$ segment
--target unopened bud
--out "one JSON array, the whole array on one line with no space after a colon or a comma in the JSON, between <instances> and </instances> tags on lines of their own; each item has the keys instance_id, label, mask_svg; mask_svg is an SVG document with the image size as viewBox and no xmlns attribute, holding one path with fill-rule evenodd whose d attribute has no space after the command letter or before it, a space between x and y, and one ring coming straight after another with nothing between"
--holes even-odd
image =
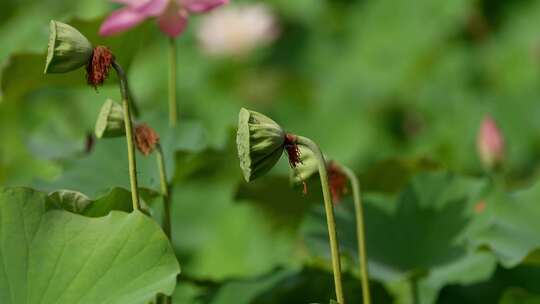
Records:
<instances>
[{"instance_id":1,"label":"unopened bud","mask_svg":"<svg viewBox=\"0 0 540 304\"><path fill-rule=\"evenodd\" d=\"M504 139L495 121L490 116L486 116L483 120L477 138L477 148L480 159L485 168L492 169L500 165L504 158L504 150L505 146Z\"/></svg>"}]
</instances>

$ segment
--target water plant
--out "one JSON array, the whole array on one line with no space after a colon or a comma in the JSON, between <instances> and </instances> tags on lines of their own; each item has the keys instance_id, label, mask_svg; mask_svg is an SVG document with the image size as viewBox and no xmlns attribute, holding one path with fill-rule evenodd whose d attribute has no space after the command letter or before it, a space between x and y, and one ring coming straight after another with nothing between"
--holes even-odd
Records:
<instances>
[{"instance_id":1,"label":"water plant","mask_svg":"<svg viewBox=\"0 0 540 304\"><path fill-rule=\"evenodd\" d=\"M122 102L124 119L124 128L126 135L127 150L129 166L129 173L132 197L133 210L141 210L138 187L136 158L134 154L135 148L133 140L133 130L130 98L127 77L123 69L115 59L111 51L106 46L95 46L94 48L87 38L76 29L69 25L64 23L52 20L50 23L50 31L47 58L46 57L45 73L65 73L78 69L82 67L86 67L88 84L94 87L102 85L107 78L111 66L116 72L119 79L119 86L122 98Z\"/></svg>"},{"instance_id":2,"label":"water plant","mask_svg":"<svg viewBox=\"0 0 540 304\"><path fill-rule=\"evenodd\" d=\"M361 276L363 303L371 303L369 284L369 276L365 235L365 223L363 207L361 196L359 179L352 169L337 162L337 161L326 158L326 166L329 173L328 181L334 204L339 203L343 196L348 190L346 182L349 181L352 191L355 215L358 252L359 272ZM310 150L302 147L300 150L301 162L297 169L291 172L291 180L294 184L303 183L305 193L307 190L306 181L318 173L317 167L318 161L314 153Z\"/></svg>"},{"instance_id":3,"label":"water plant","mask_svg":"<svg viewBox=\"0 0 540 304\"><path fill-rule=\"evenodd\" d=\"M283 153L287 153L290 166L294 168L301 164L300 146L307 148L315 155L319 172L321 185L323 194L332 261L332 267L334 275L334 282L337 301L341 304L345 303L343 291L339 246L337 237L332 198L329 185L325 159L318 145L309 138L285 132L280 125L268 117L260 113L242 108L239 113L239 117L236 142L240 164L244 177L247 182L251 181L262 176L272 169Z\"/></svg>"}]
</instances>

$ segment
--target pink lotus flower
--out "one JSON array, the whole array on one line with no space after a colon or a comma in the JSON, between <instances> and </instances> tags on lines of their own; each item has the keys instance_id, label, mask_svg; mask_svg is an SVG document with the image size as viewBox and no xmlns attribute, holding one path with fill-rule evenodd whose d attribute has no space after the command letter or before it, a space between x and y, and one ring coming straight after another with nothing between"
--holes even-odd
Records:
<instances>
[{"instance_id":1,"label":"pink lotus flower","mask_svg":"<svg viewBox=\"0 0 540 304\"><path fill-rule=\"evenodd\" d=\"M155 17L162 32L171 37L176 37L182 33L186 26L189 14L194 13L202 13L229 2L229 0L111 0L125 5L125 7L115 11L104 21L99 30L100 35L106 36L115 34L129 29L137 25L146 19Z\"/></svg>"},{"instance_id":2,"label":"pink lotus flower","mask_svg":"<svg viewBox=\"0 0 540 304\"><path fill-rule=\"evenodd\" d=\"M483 120L478 134L477 141L477 147L480 159L486 168L491 169L499 165L502 161L504 157L504 150L505 146L504 139L496 123L491 116L487 115Z\"/></svg>"}]
</instances>

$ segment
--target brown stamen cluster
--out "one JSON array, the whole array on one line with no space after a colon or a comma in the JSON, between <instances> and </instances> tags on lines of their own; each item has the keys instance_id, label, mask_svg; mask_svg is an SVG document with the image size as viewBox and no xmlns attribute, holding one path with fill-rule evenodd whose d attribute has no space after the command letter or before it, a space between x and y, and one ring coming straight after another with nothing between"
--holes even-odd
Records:
<instances>
[{"instance_id":1,"label":"brown stamen cluster","mask_svg":"<svg viewBox=\"0 0 540 304\"><path fill-rule=\"evenodd\" d=\"M327 166L328 174L328 179L330 190L333 199L334 205L340 202L342 197L348 192L347 183L347 178L340 168L334 162L330 162Z\"/></svg>"},{"instance_id":2,"label":"brown stamen cluster","mask_svg":"<svg viewBox=\"0 0 540 304\"><path fill-rule=\"evenodd\" d=\"M287 153L290 166L295 169L299 163L300 165L302 162L300 158L300 151L296 141L296 136L292 134L286 134L284 147Z\"/></svg>"},{"instance_id":3,"label":"brown stamen cluster","mask_svg":"<svg viewBox=\"0 0 540 304\"><path fill-rule=\"evenodd\" d=\"M300 150L296 142L296 136L292 134L286 134L284 147L287 153L290 166L294 169L299 165L297 164L302 164L302 162L300 156ZM307 183L304 181L302 181L303 187L303 195L307 195L308 190L307 189Z\"/></svg>"},{"instance_id":4,"label":"brown stamen cluster","mask_svg":"<svg viewBox=\"0 0 540 304\"><path fill-rule=\"evenodd\" d=\"M151 128L147 124L143 123L135 127L135 134L134 138L137 149L145 156L147 156L153 152L153 151L159 143L159 135Z\"/></svg>"},{"instance_id":5,"label":"brown stamen cluster","mask_svg":"<svg viewBox=\"0 0 540 304\"><path fill-rule=\"evenodd\" d=\"M87 83L95 88L100 85L102 85L107 78L110 69L114 60L114 56L110 50L110 49L104 46L98 46L93 49L92 60L88 64L86 68L87 74Z\"/></svg>"}]
</instances>

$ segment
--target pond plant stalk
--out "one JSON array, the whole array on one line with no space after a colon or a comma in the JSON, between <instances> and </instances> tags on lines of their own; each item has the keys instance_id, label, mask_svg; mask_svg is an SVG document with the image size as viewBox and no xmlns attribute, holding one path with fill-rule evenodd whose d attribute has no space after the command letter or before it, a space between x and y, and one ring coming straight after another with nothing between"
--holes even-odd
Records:
<instances>
[{"instance_id":1,"label":"pond plant stalk","mask_svg":"<svg viewBox=\"0 0 540 304\"><path fill-rule=\"evenodd\" d=\"M296 144L306 147L313 152L318 162L318 167L322 190L329 237L335 288L337 300L339 304L344 304L345 302L343 291L342 283L341 264L339 246L337 236L335 218L334 214L332 198L328 182L328 175L326 165L326 161L318 145L310 139L302 136L292 136Z\"/></svg>"},{"instance_id":2,"label":"pond plant stalk","mask_svg":"<svg viewBox=\"0 0 540 304\"><path fill-rule=\"evenodd\" d=\"M129 87L125 72L116 60L110 49L104 46L99 45L94 47L88 39L75 28L67 24L53 20L51 20L49 27L50 32L49 36L48 47L46 62L44 74L57 73L65 73L85 67L87 73L86 76L87 83L95 89L102 85L108 77L111 66L117 72L124 113L124 120L126 136L129 165L129 171L132 199L133 210L141 210L139 201L136 163L134 149Z\"/></svg>"},{"instance_id":3,"label":"pond plant stalk","mask_svg":"<svg viewBox=\"0 0 540 304\"><path fill-rule=\"evenodd\" d=\"M358 249L359 273L361 276L361 282L363 299L362 303L371 304L370 300L369 279L367 261L367 255L365 242L364 221L363 209L360 192L360 183L354 171L334 160L329 160L323 155L326 167L328 182L333 203L336 205L341 201L342 196L348 192L347 182L351 185L353 194L355 214ZM302 183L304 188L304 194L307 190L306 181L318 172L320 161L316 154L312 150L305 146L301 145L299 150L300 158L300 164L290 176L292 184L298 184Z\"/></svg>"},{"instance_id":4,"label":"pond plant stalk","mask_svg":"<svg viewBox=\"0 0 540 304\"><path fill-rule=\"evenodd\" d=\"M157 160L160 179L160 184L163 200L164 215L163 217L162 226L165 233L170 240L172 240L171 221L171 215L170 194L169 185L167 181L167 177L165 164L164 155L162 148L159 143L156 148L157 153L156 154Z\"/></svg>"},{"instance_id":5,"label":"pond plant stalk","mask_svg":"<svg viewBox=\"0 0 540 304\"><path fill-rule=\"evenodd\" d=\"M141 208L139 200L136 159L135 156L135 146L133 140L133 130L131 110L130 108L129 93L127 78L125 73L121 66L114 60L112 64L113 67L117 73L119 80L122 103L124 114L124 119L129 167L129 173L131 190L133 210L140 210Z\"/></svg>"},{"instance_id":6,"label":"pond plant stalk","mask_svg":"<svg viewBox=\"0 0 540 304\"><path fill-rule=\"evenodd\" d=\"M169 113L169 122L171 127L176 127L178 119L177 93L177 54L176 43L175 38L169 36L169 80L168 89Z\"/></svg>"},{"instance_id":7,"label":"pond plant stalk","mask_svg":"<svg viewBox=\"0 0 540 304\"><path fill-rule=\"evenodd\" d=\"M367 252L365 242L365 227L363 207L361 199L360 184L356 174L348 167L340 165L341 169L347 177L351 185L354 203L358 248L359 259L363 297L363 304L371 304L369 284L369 274L367 260Z\"/></svg>"},{"instance_id":8,"label":"pond plant stalk","mask_svg":"<svg viewBox=\"0 0 540 304\"><path fill-rule=\"evenodd\" d=\"M318 145L308 138L285 132L282 127L270 118L258 112L242 108L239 113L238 127L236 140L239 160L244 178L249 183L257 178L263 176L275 166L285 151L292 169L298 169L302 162L300 147L308 148L316 156L323 194L329 235L336 296L338 303L345 304L342 284L340 255L336 229L332 198L329 185L325 159Z\"/></svg>"},{"instance_id":9,"label":"pond plant stalk","mask_svg":"<svg viewBox=\"0 0 540 304\"><path fill-rule=\"evenodd\" d=\"M164 153L160 142L160 138L157 132L145 123L139 123L135 128L134 136L136 148L142 155L146 157L155 152L157 168L159 173L160 189L163 202L163 207L162 228L168 239L172 244L171 219L170 211L171 207L170 188L167 178ZM157 296L157 304L172 303L172 297L161 294Z\"/></svg>"}]
</instances>

